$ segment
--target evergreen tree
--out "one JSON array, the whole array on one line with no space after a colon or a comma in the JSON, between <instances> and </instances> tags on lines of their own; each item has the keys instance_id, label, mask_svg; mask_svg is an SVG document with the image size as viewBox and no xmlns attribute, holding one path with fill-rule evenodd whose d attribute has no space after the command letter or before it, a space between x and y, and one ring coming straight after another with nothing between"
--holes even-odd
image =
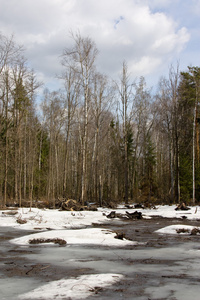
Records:
<instances>
[{"instance_id":1,"label":"evergreen tree","mask_svg":"<svg viewBox=\"0 0 200 300\"><path fill-rule=\"evenodd\" d=\"M181 115L181 129L180 150L180 181L182 182L180 188L182 192L182 199L187 200L192 199L193 205L197 199L198 202L200 200L196 198L196 193L197 187L200 184L197 180L196 174L199 174L199 111L200 89L200 68L196 67L188 67L188 72L181 72L181 80L179 88L179 112ZM193 180L188 180L186 185L186 179L189 173L192 179ZM183 165L181 165L182 161Z\"/></svg>"}]
</instances>

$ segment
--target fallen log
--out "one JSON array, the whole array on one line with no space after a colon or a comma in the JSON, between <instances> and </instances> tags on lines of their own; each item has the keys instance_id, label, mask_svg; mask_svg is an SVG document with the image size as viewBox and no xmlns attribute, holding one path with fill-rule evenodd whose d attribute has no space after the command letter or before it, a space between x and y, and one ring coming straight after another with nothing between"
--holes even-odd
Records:
<instances>
[{"instance_id":1,"label":"fallen log","mask_svg":"<svg viewBox=\"0 0 200 300\"><path fill-rule=\"evenodd\" d=\"M82 207L80 203L79 204L76 200L70 199L66 200L68 201L63 201L61 205L61 209L63 210L70 211L80 211Z\"/></svg>"},{"instance_id":2,"label":"fallen log","mask_svg":"<svg viewBox=\"0 0 200 300\"><path fill-rule=\"evenodd\" d=\"M196 228L193 228L191 231L191 235L195 235L200 234L200 229Z\"/></svg>"},{"instance_id":3,"label":"fallen log","mask_svg":"<svg viewBox=\"0 0 200 300\"><path fill-rule=\"evenodd\" d=\"M97 211L97 206L93 204L89 205L91 204L87 202L85 202L83 206L80 202L73 199L67 199L69 200L63 199L58 199L56 203L56 208L60 210L69 211L85 211L83 210L92 211Z\"/></svg>"},{"instance_id":4,"label":"fallen log","mask_svg":"<svg viewBox=\"0 0 200 300\"><path fill-rule=\"evenodd\" d=\"M22 224L26 224L27 222L27 220L25 219L18 218L16 221L17 223Z\"/></svg>"},{"instance_id":5,"label":"fallen log","mask_svg":"<svg viewBox=\"0 0 200 300\"><path fill-rule=\"evenodd\" d=\"M134 207L136 209L144 209L144 206L142 204L138 203L139 204L135 204Z\"/></svg>"},{"instance_id":6,"label":"fallen log","mask_svg":"<svg viewBox=\"0 0 200 300\"><path fill-rule=\"evenodd\" d=\"M187 205L183 202L184 203L180 203L175 209L176 211L179 210L184 210L182 211L190 210L190 208L186 206Z\"/></svg>"},{"instance_id":7,"label":"fallen log","mask_svg":"<svg viewBox=\"0 0 200 300\"><path fill-rule=\"evenodd\" d=\"M128 209L132 209L135 208L131 205L127 204L124 206Z\"/></svg>"},{"instance_id":8,"label":"fallen log","mask_svg":"<svg viewBox=\"0 0 200 300\"><path fill-rule=\"evenodd\" d=\"M189 229L185 228L178 228L180 229L176 229L176 231L178 234L183 233L189 233Z\"/></svg>"},{"instance_id":9,"label":"fallen log","mask_svg":"<svg viewBox=\"0 0 200 300\"><path fill-rule=\"evenodd\" d=\"M105 217L110 218L115 218L116 216L116 211L112 211Z\"/></svg>"},{"instance_id":10,"label":"fallen log","mask_svg":"<svg viewBox=\"0 0 200 300\"><path fill-rule=\"evenodd\" d=\"M126 216L130 219L142 219L142 213L137 211L136 211L132 213L128 213L130 212L126 211Z\"/></svg>"},{"instance_id":11,"label":"fallen log","mask_svg":"<svg viewBox=\"0 0 200 300\"><path fill-rule=\"evenodd\" d=\"M12 211L7 211L1 213L4 215L13 216L17 214L19 212L16 210L10 210Z\"/></svg>"},{"instance_id":12,"label":"fallen log","mask_svg":"<svg viewBox=\"0 0 200 300\"><path fill-rule=\"evenodd\" d=\"M122 232L116 232L116 236L114 236L114 238L123 240L125 238L125 234Z\"/></svg>"}]
</instances>

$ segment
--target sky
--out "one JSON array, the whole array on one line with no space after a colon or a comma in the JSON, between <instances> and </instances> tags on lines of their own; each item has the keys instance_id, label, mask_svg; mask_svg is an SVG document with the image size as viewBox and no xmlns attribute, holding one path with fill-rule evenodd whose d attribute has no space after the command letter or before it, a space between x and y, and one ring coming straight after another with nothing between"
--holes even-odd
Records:
<instances>
[{"instance_id":1,"label":"sky","mask_svg":"<svg viewBox=\"0 0 200 300\"><path fill-rule=\"evenodd\" d=\"M7 36L14 34L16 42L23 45L25 49L25 55L30 65L34 70L39 81L43 81L45 86L51 91L58 89L61 84L57 77L62 71L61 56L65 48L70 48L73 44L73 40L70 36L70 32L78 32L84 37L89 37L95 42L99 52L96 62L98 71L107 75L113 79L119 78L123 61L126 61L131 77L135 79L144 76L149 86L153 86L157 84L161 76L168 76L169 68L172 65L176 66L178 61L181 70L185 71L188 65L200 66L199 58L200 40L200 0L103 0L99 1L90 0L0 0L0 32Z\"/></svg>"}]
</instances>

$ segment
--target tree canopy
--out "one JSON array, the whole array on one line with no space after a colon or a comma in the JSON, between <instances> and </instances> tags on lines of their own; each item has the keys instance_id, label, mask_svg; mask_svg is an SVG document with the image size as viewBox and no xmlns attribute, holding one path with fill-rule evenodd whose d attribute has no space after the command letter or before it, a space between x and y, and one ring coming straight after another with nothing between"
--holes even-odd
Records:
<instances>
[{"instance_id":1,"label":"tree canopy","mask_svg":"<svg viewBox=\"0 0 200 300\"><path fill-rule=\"evenodd\" d=\"M170 203L183 201L188 204L200 202L199 128L200 124L199 108L200 92L200 67L190 67L183 73L171 66L168 78L162 78L157 85L157 94L146 88L145 78L131 81L127 62L123 62L121 75L117 83L103 74L99 74L95 64L98 52L94 41L87 37L83 37L79 34L71 34L74 44L71 49L63 49L62 63L63 71L60 77L63 83L63 89L51 92L44 88L41 110L42 117L37 115L36 102L36 93L40 83L24 58L24 50L15 43L13 39L0 35L0 161L0 203L2 207L10 203L18 205L38 205L42 202L49 206L55 207L57 199L70 198L82 202L95 202L101 205L122 202Z\"/></svg>"}]
</instances>

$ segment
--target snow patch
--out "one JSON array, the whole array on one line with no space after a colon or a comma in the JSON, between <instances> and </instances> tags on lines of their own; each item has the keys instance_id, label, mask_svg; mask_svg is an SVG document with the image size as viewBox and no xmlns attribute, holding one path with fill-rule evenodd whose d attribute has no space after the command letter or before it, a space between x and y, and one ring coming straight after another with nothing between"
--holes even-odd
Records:
<instances>
[{"instance_id":1,"label":"snow patch","mask_svg":"<svg viewBox=\"0 0 200 300\"><path fill-rule=\"evenodd\" d=\"M63 279L56 281L54 281L40 287L22 295L18 296L19 299L35 299L33 300L41 299L39 300L46 299L50 299L48 300L55 299L84 299L94 294L98 294L102 288L107 287L120 281L123 277L123 275L117 274L111 274L101 274L83 275L76 278L67 279Z\"/></svg>"},{"instance_id":2,"label":"snow patch","mask_svg":"<svg viewBox=\"0 0 200 300\"><path fill-rule=\"evenodd\" d=\"M111 209L105 208L99 208L98 211L61 211L54 209L42 209L32 208L31 210L28 208L19 208L16 215L7 215L3 213L6 211L0 211L0 226L9 226L15 228L20 228L24 230L34 230L58 229L71 229L84 228L93 224L100 224L108 222L124 222L117 218L108 220L107 216L111 211ZM176 206L174 205L170 206L166 205L164 206L156 206L156 209L128 209L129 212L132 213L136 211L141 211L143 218L148 219L157 216L168 218L180 218L187 217L188 220L195 220L200 219L200 211L199 207L190 207L190 210L186 212L184 211L175 211ZM127 208L123 206L119 206L116 210L118 214L125 214ZM24 220L27 222L24 224L20 224L16 221L20 219L20 220Z\"/></svg>"},{"instance_id":3,"label":"snow patch","mask_svg":"<svg viewBox=\"0 0 200 300\"><path fill-rule=\"evenodd\" d=\"M134 245L139 243L132 241L130 241L125 239L121 240L115 238L116 234L113 232L109 230L96 228L90 228L86 229L66 230L54 230L42 232L24 236L19 238L13 239L12 242L16 244L20 244L25 245L29 244L29 240L38 239L47 239L51 238L52 239L56 238L63 239L67 242L67 245L74 244L89 244L107 246L117 246Z\"/></svg>"},{"instance_id":4,"label":"snow patch","mask_svg":"<svg viewBox=\"0 0 200 300\"><path fill-rule=\"evenodd\" d=\"M195 228L200 229L200 227L196 227L188 225L171 225L160 229L156 231L157 233L166 234L191 234L191 231ZM182 229L186 232L184 233L185 232L181 233L176 232L181 229Z\"/></svg>"}]
</instances>

